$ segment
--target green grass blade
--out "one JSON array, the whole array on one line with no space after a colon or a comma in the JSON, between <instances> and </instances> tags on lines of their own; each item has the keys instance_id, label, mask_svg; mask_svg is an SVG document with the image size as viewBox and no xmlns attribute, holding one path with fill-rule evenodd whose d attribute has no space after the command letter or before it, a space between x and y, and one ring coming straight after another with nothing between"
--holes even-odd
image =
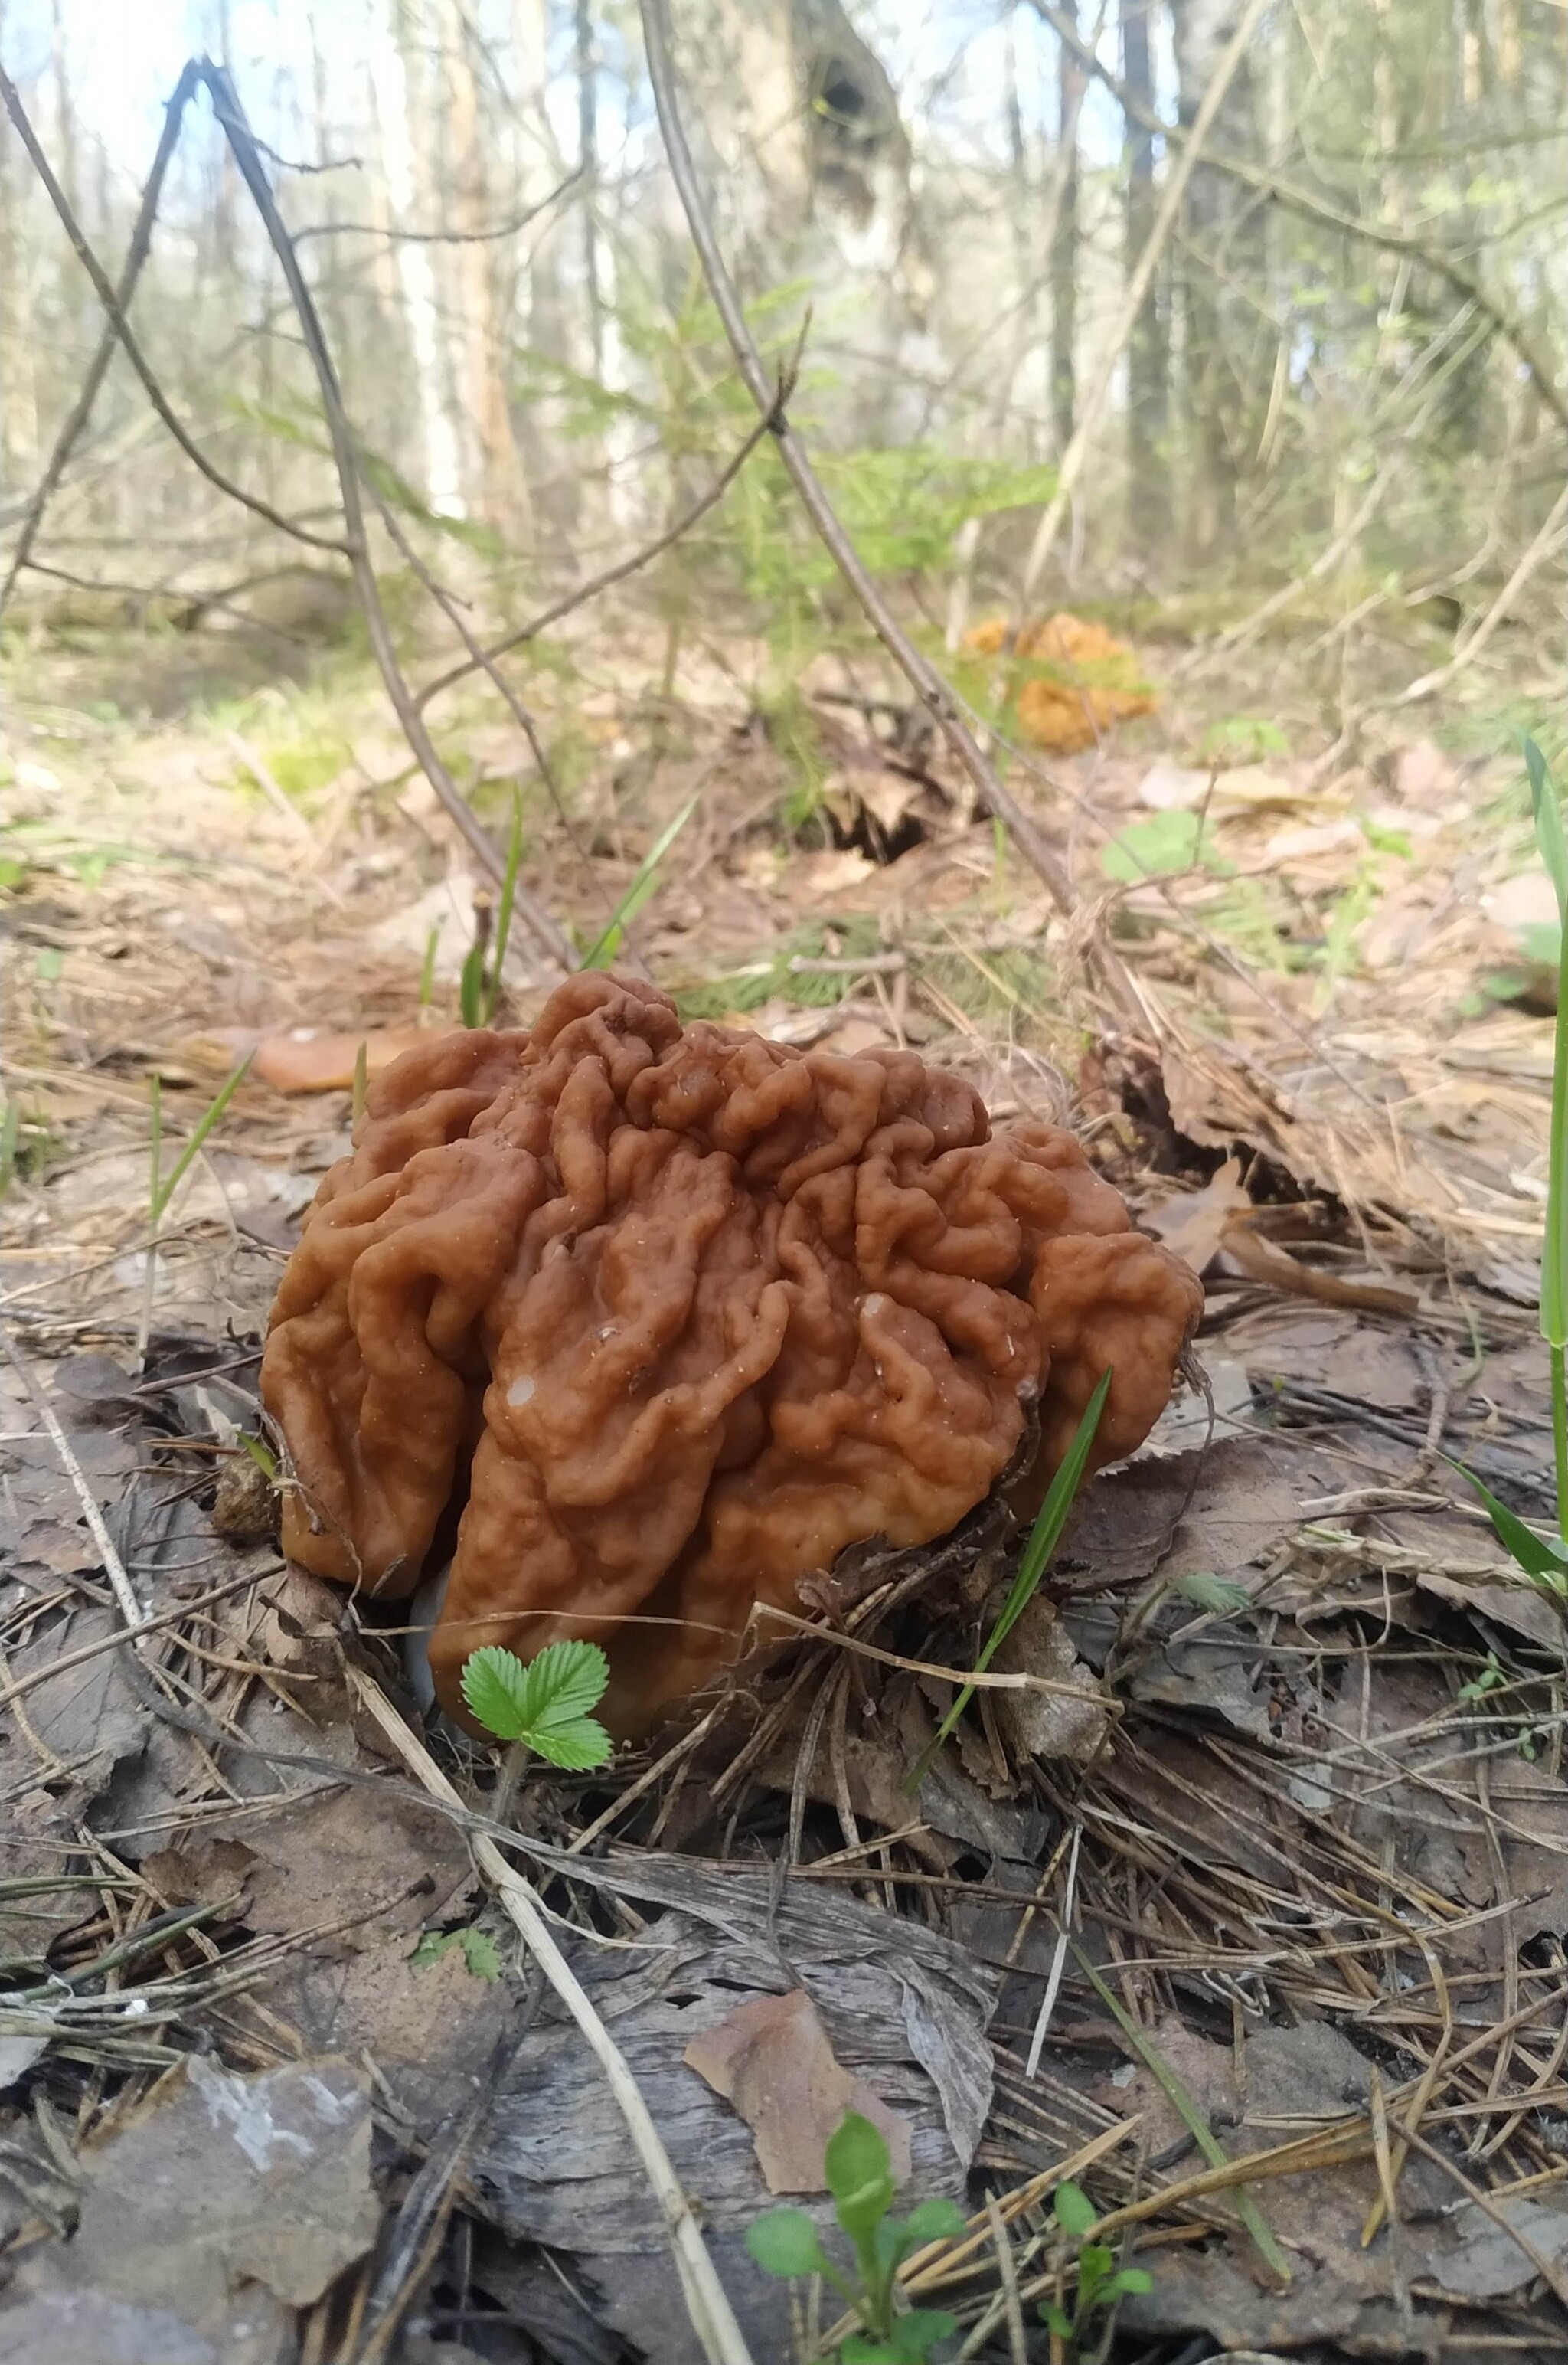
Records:
<instances>
[{"instance_id":1,"label":"green grass blade","mask_svg":"<svg viewBox=\"0 0 1568 2365\"><path fill-rule=\"evenodd\" d=\"M1544 755L1534 739L1527 736L1523 742L1538 846L1555 888L1561 917L1568 921L1568 839L1565 835L1560 802Z\"/></svg>"},{"instance_id":2,"label":"green grass blade","mask_svg":"<svg viewBox=\"0 0 1568 2365\"><path fill-rule=\"evenodd\" d=\"M624 892L610 922L580 964L583 970L606 967L620 947L625 929L655 891L661 865L697 807L700 797L695 793L681 808L652 846Z\"/></svg>"},{"instance_id":3,"label":"green grass blade","mask_svg":"<svg viewBox=\"0 0 1568 2365\"><path fill-rule=\"evenodd\" d=\"M222 1117L252 1062L254 1053L247 1053L227 1078L200 1120L165 1182L154 1182L150 1219L154 1226L159 1222L188 1170ZM156 1179L161 1140L161 1091L154 1095L153 1172Z\"/></svg>"},{"instance_id":4,"label":"green grass blade","mask_svg":"<svg viewBox=\"0 0 1568 2365\"><path fill-rule=\"evenodd\" d=\"M353 1070L352 1102L352 1125L356 1135L365 1110L368 1088L368 1045L363 1038L357 1046Z\"/></svg>"},{"instance_id":5,"label":"green grass blade","mask_svg":"<svg viewBox=\"0 0 1568 2365\"><path fill-rule=\"evenodd\" d=\"M433 999L434 970L442 923L438 920L428 934L421 967L419 992L419 1004L421 1009L429 1008Z\"/></svg>"},{"instance_id":6,"label":"green grass blade","mask_svg":"<svg viewBox=\"0 0 1568 2365\"><path fill-rule=\"evenodd\" d=\"M1474 1474L1456 1461L1450 1465L1471 1485L1484 1508L1497 1538L1518 1567L1535 1582L1559 1597L1568 1595L1568 1556L1563 1549L1540 1534L1496 1497Z\"/></svg>"},{"instance_id":7,"label":"green grass blade","mask_svg":"<svg viewBox=\"0 0 1568 2365\"><path fill-rule=\"evenodd\" d=\"M1213 2134L1204 2113L1144 2030L1130 2014L1076 1942L1069 1938L1069 1946L1083 1974L1176 2110L1211 2167L1228 2166L1228 2157ZM1290 2266L1247 2187L1233 2188L1238 2213L1252 2241L1272 2272L1286 2285L1293 2280Z\"/></svg>"},{"instance_id":8,"label":"green grass blade","mask_svg":"<svg viewBox=\"0 0 1568 2365\"><path fill-rule=\"evenodd\" d=\"M1055 1473L1022 1557L1017 1574L993 1628L977 1659L975 1672L983 1675L1001 1644L1032 1600L1061 1534L1082 1479L1114 1375L1107 1369L1091 1397L1066 1456ZM935 1755L975 1695L970 1682L962 1687L929 1744L922 1753L903 1785L906 1794L917 1790Z\"/></svg>"},{"instance_id":9,"label":"green grass blade","mask_svg":"<svg viewBox=\"0 0 1568 2365\"><path fill-rule=\"evenodd\" d=\"M1568 1542L1568 1370L1563 1354L1568 1346L1568 849L1560 799L1541 749L1527 735L1524 747L1538 846L1553 884L1559 907L1560 946L1549 1157L1549 1181L1541 1265L1539 1327L1549 1347L1558 1524L1561 1536Z\"/></svg>"},{"instance_id":10,"label":"green grass blade","mask_svg":"<svg viewBox=\"0 0 1568 2365\"><path fill-rule=\"evenodd\" d=\"M485 1020L487 1025L494 1014L499 995L522 850L522 813L520 794L513 789L512 821L508 857L498 906L494 947L485 992Z\"/></svg>"},{"instance_id":11,"label":"green grass blade","mask_svg":"<svg viewBox=\"0 0 1568 2365\"><path fill-rule=\"evenodd\" d=\"M6 1100L0 1119L0 1198L6 1194L15 1176L17 1162L20 1126L20 1104L13 1097Z\"/></svg>"},{"instance_id":12,"label":"green grass blade","mask_svg":"<svg viewBox=\"0 0 1568 2365\"><path fill-rule=\"evenodd\" d=\"M482 945L476 943L465 956L460 977L460 1012L463 1026L474 1029L482 1024L485 986L485 958Z\"/></svg>"},{"instance_id":13,"label":"green grass blade","mask_svg":"<svg viewBox=\"0 0 1568 2365\"><path fill-rule=\"evenodd\" d=\"M162 1133L162 1083L160 1071L153 1070L150 1077L151 1126L149 1191L149 1224L155 1227L164 1203L161 1194Z\"/></svg>"},{"instance_id":14,"label":"green grass blade","mask_svg":"<svg viewBox=\"0 0 1568 2365\"><path fill-rule=\"evenodd\" d=\"M1568 926L1562 929L1554 1042L1554 1057L1549 1152L1548 1197L1543 1241L1540 1312L1540 1329L1550 1346L1560 1350L1568 1345Z\"/></svg>"}]
</instances>

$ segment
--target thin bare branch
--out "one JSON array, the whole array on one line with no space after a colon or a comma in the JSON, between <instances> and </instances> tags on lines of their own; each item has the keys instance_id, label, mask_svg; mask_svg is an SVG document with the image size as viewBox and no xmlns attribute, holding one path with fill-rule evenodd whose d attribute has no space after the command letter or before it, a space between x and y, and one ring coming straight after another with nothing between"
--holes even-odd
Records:
<instances>
[{"instance_id":1,"label":"thin bare branch","mask_svg":"<svg viewBox=\"0 0 1568 2365\"><path fill-rule=\"evenodd\" d=\"M20 533L4 582L0 584L0 618L4 617L20 574L28 565L47 507L88 420L119 338L112 319L106 323L73 408L62 426L39 482L26 506ZM179 138L185 109L199 83L195 62L187 62L171 95L152 165L142 195L115 297L121 313L128 311L151 245L151 233L166 173Z\"/></svg>"},{"instance_id":2,"label":"thin bare branch","mask_svg":"<svg viewBox=\"0 0 1568 2365\"><path fill-rule=\"evenodd\" d=\"M1015 629L1021 626L1096 439L1115 372L1136 331L1153 278L1175 225L1191 174L1203 153L1206 139L1270 0L1248 0L1231 39L1217 62L1191 130L1182 143L1167 180L1148 240L1126 288L1121 308L1097 364L1093 378L1059 464L1056 488L1037 526L1020 584L1015 611Z\"/></svg>"},{"instance_id":3,"label":"thin bare branch","mask_svg":"<svg viewBox=\"0 0 1568 2365\"><path fill-rule=\"evenodd\" d=\"M415 704L421 712L429 701L476 670L532 639L608 588L635 574L678 542L723 497L759 443L775 430L794 387L792 371L780 382L773 409L760 420L710 488L654 541L572 590L524 625L475 657L440 676L420 692Z\"/></svg>"},{"instance_id":4,"label":"thin bare branch","mask_svg":"<svg viewBox=\"0 0 1568 2365\"><path fill-rule=\"evenodd\" d=\"M1488 317L1525 365L1543 399L1562 425L1568 426L1568 398L1535 347L1528 329L1453 255L1393 226L1368 220L1343 209L1249 159L1207 147L1203 161L1206 166L1242 182L1307 219L1390 252L1405 255L1431 268ZM1145 105L1083 40L1074 25L1048 0L1029 0L1036 12L1116 99L1128 119L1158 136L1174 155L1191 135Z\"/></svg>"},{"instance_id":5,"label":"thin bare branch","mask_svg":"<svg viewBox=\"0 0 1568 2365\"><path fill-rule=\"evenodd\" d=\"M1064 915L1076 915L1077 901L1070 874L1031 818L1001 779L964 722L947 683L912 642L888 604L839 521L800 437L785 417L772 425L780 457L809 517L878 636L945 737L986 808L1002 821ZM721 252L683 128L671 51L667 0L642 0L641 10L649 69L667 157L707 283L745 384L764 420L771 420L778 401ZM1147 1025L1147 1010L1121 960L1098 934L1090 941L1093 958L1106 989L1141 1032Z\"/></svg>"},{"instance_id":6,"label":"thin bare branch","mask_svg":"<svg viewBox=\"0 0 1568 2365\"><path fill-rule=\"evenodd\" d=\"M579 166L534 205L481 230L457 231L446 229L432 230L405 230L371 223L328 221L308 225L292 233L297 247L310 240L324 237L363 236L378 238L388 244L434 244L450 245L488 243L519 234L569 190L583 174Z\"/></svg>"},{"instance_id":7,"label":"thin bare branch","mask_svg":"<svg viewBox=\"0 0 1568 2365\"><path fill-rule=\"evenodd\" d=\"M293 539L342 555L342 543L316 533L291 520L226 476L194 442L174 411L141 349L105 271L84 236L62 188L39 143L13 82L0 67L0 98L40 179L78 259L89 277L118 338L162 422L192 463L218 489ZM197 78L208 79L208 68L197 66Z\"/></svg>"},{"instance_id":8,"label":"thin bare branch","mask_svg":"<svg viewBox=\"0 0 1568 2365\"><path fill-rule=\"evenodd\" d=\"M358 455L332 361L312 297L234 88L225 70L204 58L199 72L283 271L318 381L341 488L347 534L344 545L366 621L370 640L387 693L409 743L438 797L490 877L498 881L504 875L504 862L440 757L398 664L369 551ZM577 965L575 949L553 915L520 883L515 890L514 910L561 968L569 973Z\"/></svg>"}]
</instances>

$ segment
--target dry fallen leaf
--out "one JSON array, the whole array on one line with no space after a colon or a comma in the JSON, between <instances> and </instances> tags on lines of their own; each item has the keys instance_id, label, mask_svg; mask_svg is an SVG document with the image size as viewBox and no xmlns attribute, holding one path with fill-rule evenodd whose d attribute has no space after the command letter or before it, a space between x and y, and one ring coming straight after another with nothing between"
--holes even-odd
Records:
<instances>
[{"instance_id":1,"label":"dry fallen leaf","mask_svg":"<svg viewBox=\"0 0 1568 2365\"><path fill-rule=\"evenodd\" d=\"M1239 1161L1233 1157L1226 1160L1206 1185L1195 1193L1177 1194L1140 1216L1142 1226L1159 1235L1167 1248L1202 1277L1224 1246L1226 1229L1235 1218L1251 1211L1251 1201L1240 1180Z\"/></svg>"},{"instance_id":2,"label":"dry fallen leaf","mask_svg":"<svg viewBox=\"0 0 1568 2365\"><path fill-rule=\"evenodd\" d=\"M858 2113L879 2128L888 2144L894 2180L902 2184L911 2173L911 2132L907 2124L836 2060L813 2004L803 1990L762 1997L741 2006L688 2046L683 2058L715 2090L728 2100L754 2132L757 2157L769 2191L807 2192L826 2190L823 2158L827 2142L847 2110Z\"/></svg>"},{"instance_id":3,"label":"dry fallen leaf","mask_svg":"<svg viewBox=\"0 0 1568 2365\"><path fill-rule=\"evenodd\" d=\"M1107 1730L1107 1711L1098 1681L1078 1656L1051 1601L1036 1593L998 1650L993 1663L997 1672L1031 1674L1073 1688L1081 1697L1070 1698L1061 1693L999 1692L992 1696L997 1720L1015 1760L1063 1760L1088 1765L1097 1757Z\"/></svg>"},{"instance_id":4,"label":"dry fallen leaf","mask_svg":"<svg viewBox=\"0 0 1568 2365\"><path fill-rule=\"evenodd\" d=\"M241 1029L212 1029L181 1048L195 1059L205 1056L214 1065L213 1053L226 1065L252 1053L251 1076L285 1093L311 1093L352 1088L360 1045L364 1044L367 1073L375 1077L404 1053L427 1039L426 1031L416 1027L342 1033L302 1026L290 1030L260 1034Z\"/></svg>"}]
</instances>

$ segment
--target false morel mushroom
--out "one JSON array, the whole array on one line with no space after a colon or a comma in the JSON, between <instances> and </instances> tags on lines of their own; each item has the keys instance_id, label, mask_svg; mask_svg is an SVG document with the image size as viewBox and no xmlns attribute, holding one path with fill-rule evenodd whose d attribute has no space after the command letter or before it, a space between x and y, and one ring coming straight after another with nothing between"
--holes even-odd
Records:
<instances>
[{"instance_id":1,"label":"false morel mushroom","mask_svg":"<svg viewBox=\"0 0 1568 2365\"><path fill-rule=\"evenodd\" d=\"M1033 1407L1040 1450L1018 1499L1043 1488L1104 1370L1114 1373L1093 1456L1101 1463L1133 1451L1159 1415L1203 1299L1193 1273L1142 1233L1067 1132L1036 1123L993 1132L976 1092L906 1050L833 1056L679 1017L652 985L591 972L558 988L531 1031L446 1034L408 1052L373 1083L353 1150L325 1177L276 1296L263 1366L263 1395L288 1447L284 1548L298 1564L385 1601L405 1598L449 1552L453 1564L430 1655L440 1701L461 1714L460 1671L472 1651L499 1642L525 1656L566 1636L600 1641L612 1662L606 1721L630 1735L734 1655L756 1602L795 1608L799 1581L868 1537L913 1546L946 1533L1015 1459Z\"/></svg>"}]
</instances>

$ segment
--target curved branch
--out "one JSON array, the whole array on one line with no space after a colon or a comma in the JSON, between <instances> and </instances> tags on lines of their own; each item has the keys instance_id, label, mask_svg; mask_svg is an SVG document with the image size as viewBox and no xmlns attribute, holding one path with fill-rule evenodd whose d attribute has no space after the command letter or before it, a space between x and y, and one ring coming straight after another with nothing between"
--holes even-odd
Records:
<instances>
[{"instance_id":1,"label":"curved branch","mask_svg":"<svg viewBox=\"0 0 1568 2365\"><path fill-rule=\"evenodd\" d=\"M577 588L514 633L431 681L417 695L416 707L421 712L431 699L531 639L607 588L636 573L685 536L691 527L722 499L757 445L768 433L773 432L794 387L792 369L781 382L772 408L745 439L711 487L660 537Z\"/></svg>"},{"instance_id":2,"label":"curved branch","mask_svg":"<svg viewBox=\"0 0 1568 2365\"><path fill-rule=\"evenodd\" d=\"M1428 266L1490 319L1527 368L1541 397L1560 422L1568 427L1568 399L1534 348L1528 331L1458 260L1406 232L1364 220L1250 160L1204 146L1204 164L1242 182L1309 220ZM1049 0L1029 0L1036 12L1116 100L1127 119L1162 139L1173 151L1181 149L1191 136L1145 105L1124 82L1105 66L1071 23Z\"/></svg>"},{"instance_id":3,"label":"curved branch","mask_svg":"<svg viewBox=\"0 0 1568 2365\"><path fill-rule=\"evenodd\" d=\"M113 320L107 321L71 411L62 424L36 490L25 506L21 532L4 582L0 584L0 618L4 615L20 575L28 566L45 512L88 419L118 341ZM122 314L128 310L147 256L163 182L179 138L185 109L199 83L195 62L187 62L166 106L165 118L149 178L144 188L115 297Z\"/></svg>"},{"instance_id":4,"label":"curved branch","mask_svg":"<svg viewBox=\"0 0 1568 2365\"><path fill-rule=\"evenodd\" d=\"M371 644L388 695L409 745L438 797L487 872L498 882L506 869L489 837L441 759L399 667L369 552L357 454L336 374L316 308L238 97L225 69L204 58L198 71L282 269L317 377L340 484L347 536L345 548L365 618ZM576 950L552 914L519 883L513 907L560 967L568 974L577 967Z\"/></svg>"},{"instance_id":5,"label":"curved branch","mask_svg":"<svg viewBox=\"0 0 1568 2365\"><path fill-rule=\"evenodd\" d=\"M649 72L668 161L710 290L743 377L763 420L771 426L782 461L812 524L882 644L940 731L987 810L1003 823L1064 916L1076 916L1077 901L1069 871L993 768L964 722L947 683L908 637L890 610L837 517L800 438L784 416L774 419L778 401L719 247L684 130L671 58L667 0L640 0ZM1094 958L1107 990L1141 1033L1148 1026L1148 1011L1121 959L1100 936L1092 940Z\"/></svg>"},{"instance_id":6,"label":"curved branch","mask_svg":"<svg viewBox=\"0 0 1568 2365\"><path fill-rule=\"evenodd\" d=\"M0 67L0 98L42 183L78 260L89 277L118 340L162 422L195 466L219 490L292 538L342 555L345 545L297 524L224 475L191 438L171 407L129 325L117 294L87 241L36 136L14 84ZM195 73L206 80L206 68L197 67Z\"/></svg>"}]
</instances>

